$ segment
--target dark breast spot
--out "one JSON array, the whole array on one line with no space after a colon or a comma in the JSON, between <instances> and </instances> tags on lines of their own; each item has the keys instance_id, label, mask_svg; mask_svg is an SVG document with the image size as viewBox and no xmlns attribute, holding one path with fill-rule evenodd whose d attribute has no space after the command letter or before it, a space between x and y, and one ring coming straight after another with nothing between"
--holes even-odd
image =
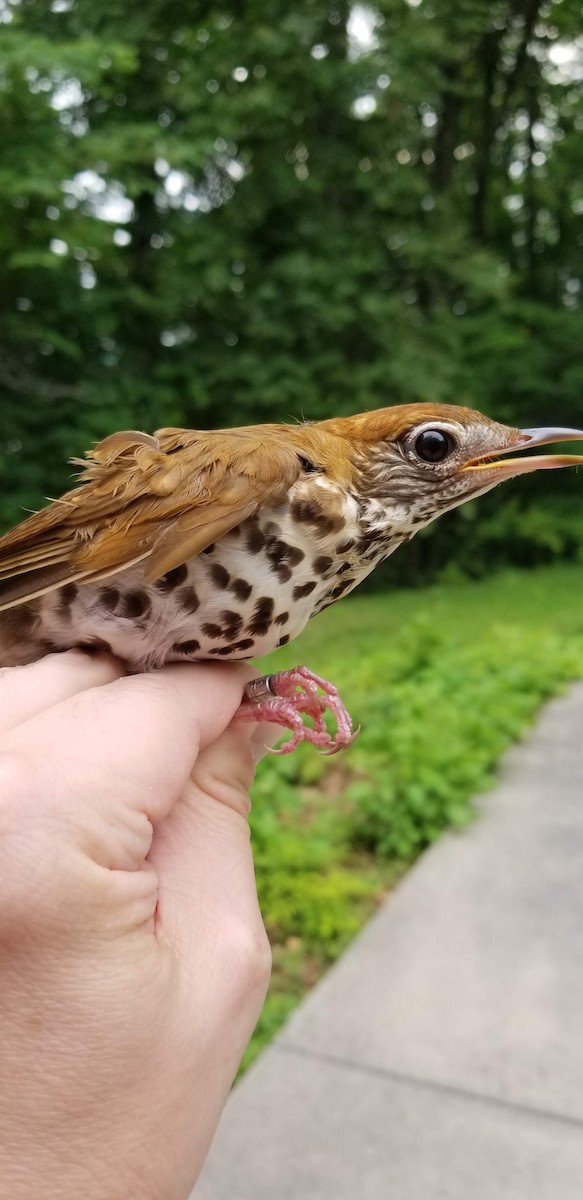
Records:
<instances>
[{"instance_id":1,"label":"dark breast spot","mask_svg":"<svg viewBox=\"0 0 583 1200\"><path fill-rule=\"evenodd\" d=\"M240 651L249 649L253 647L254 643L253 639L249 638L247 639L243 639L229 645L210 649L209 653L213 655L222 656L231 655Z\"/></svg>"},{"instance_id":2,"label":"dark breast spot","mask_svg":"<svg viewBox=\"0 0 583 1200\"><path fill-rule=\"evenodd\" d=\"M271 569L281 582L287 582L292 576L291 566L301 560L304 556L302 552L291 546L281 539L277 538L266 539L265 550ZM297 554L301 555L298 560Z\"/></svg>"},{"instance_id":3,"label":"dark breast spot","mask_svg":"<svg viewBox=\"0 0 583 1200\"><path fill-rule=\"evenodd\" d=\"M222 626L211 623L206 623L202 625L201 632L207 637L213 639L218 639L223 637L223 631Z\"/></svg>"},{"instance_id":4,"label":"dark breast spot","mask_svg":"<svg viewBox=\"0 0 583 1200\"><path fill-rule=\"evenodd\" d=\"M66 585L59 591L59 615L62 620L70 621L72 616L71 609L73 602L79 590L75 584L71 583Z\"/></svg>"},{"instance_id":5,"label":"dark breast spot","mask_svg":"<svg viewBox=\"0 0 583 1200\"><path fill-rule=\"evenodd\" d=\"M230 575L226 568L220 564L214 562L209 568L210 579L215 586L221 589L226 589L230 581Z\"/></svg>"},{"instance_id":6,"label":"dark breast spot","mask_svg":"<svg viewBox=\"0 0 583 1200\"><path fill-rule=\"evenodd\" d=\"M346 592L355 582L354 578L350 578L335 586L328 595L329 595L330 600L336 600Z\"/></svg>"},{"instance_id":7,"label":"dark breast spot","mask_svg":"<svg viewBox=\"0 0 583 1200\"><path fill-rule=\"evenodd\" d=\"M242 628L243 622L243 618L239 613L229 610L223 610L220 614L220 619L223 626L223 634L226 639L230 641L234 640L239 634Z\"/></svg>"},{"instance_id":8,"label":"dark breast spot","mask_svg":"<svg viewBox=\"0 0 583 1200\"><path fill-rule=\"evenodd\" d=\"M265 635L268 632L273 620L274 600L270 597L262 597L256 602L251 619L246 627L246 631L252 634L256 637Z\"/></svg>"},{"instance_id":9,"label":"dark breast spot","mask_svg":"<svg viewBox=\"0 0 583 1200\"><path fill-rule=\"evenodd\" d=\"M289 612L283 612L274 618L274 625L282 626L288 622L289 618Z\"/></svg>"},{"instance_id":10,"label":"dark breast spot","mask_svg":"<svg viewBox=\"0 0 583 1200\"><path fill-rule=\"evenodd\" d=\"M196 639L193 639L182 642L173 643L172 651L178 653L186 655L194 655L200 648L200 644Z\"/></svg>"},{"instance_id":11,"label":"dark breast spot","mask_svg":"<svg viewBox=\"0 0 583 1200\"><path fill-rule=\"evenodd\" d=\"M305 553L298 547L288 545L286 558L289 565L293 567L299 564L305 557Z\"/></svg>"},{"instance_id":12,"label":"dark breast spot","mask_svg":"<svg viewBox=\"0 0 583 1200\"><path fill-rule=\"evenodd\" d=\"M183 564L169 571L159 579L155 583L156 588L163 592L169 592L173 590L178 586L186 581L188 574L187 566Z\"/></svg>"},{"instance_id":13,"label":"dark breast spot","mask_svg":"<svg viewBox=\"0 0 583 1200\"><path fill-rule=\"evenodd\" d=\"M291 514L294 519L301 522L311 522L319 520L321 515L320 510L310 501L303 499L296 499L291 506Z\"/></svg>"},{"instance_id":14,"label":"dark breast spot","mask_svg":"<svg viewBox=\"0 0 583 1200\"><path fill-rule=\"evenodd\" d=\"M353 538L339 543L336 547L336 553L340 555L341 554L347 553L352 550L355 544L355 540Z\"/></svg>"},{"instance_id":15,"label":"dark breast spot","mask_svg":"<svg viewBox=\"0 0 583 1200\"><path fill-rule=\"evenodd\" d=\"M124 593L112 585L99 590L99 603L107 612L121 619L137 619L149 614L152 606L150 597L145 589L134 589Z\"/></svg>"},{"instance_id":16,"label":"dark breast spot","mask_svg":"<svg viewBox=\"0 0 583 1200\"><path fill-rule=\"evenodd\" d=\"M292 599L297 600L307 596L313 592L317 585L315 579L304 584L294 587L292 594Z\"/></svg>"},{"instance_id":17,"label":"dark breast spot","mask_svg":"<svg viewBox=\"0 0 583 1200\"><path fill-rule=\"evenodd\" d=\"M60 595L61 601L69 606L76 597L78 593L78 588L76 584L72 583L67 583L60 591Z\"/></svg>"},{"instance_id":18,"label":"dark breast spot","mask_svg":"<svg viewBox=\"0 0 583 1200\"><path fill-rule=\"evenodd\" d=\"M278 646L280 647L286 645L290 640L290 636L291 635L287 634L281 637L278 642Z\"/></svg>"},{"instance_id":19,"label":"dark breast spot","mask_svg":"<svg viewBox=\"0 0 583 1200\"><path fill-rule=\"evenodd\" d=\"M315 526L321 533L331 533L342 528L343 522L341 518L333 514L326 514L313 500L303 499L296 499L291 506L291 515L297 521Z\"/></svg>"},{"instance_id":20,"label":"dark breast spot","mask_svg":"<svg viewBox=\"0 0 583 1200\"><path fill-rule=\"evenodd\" d=\"M183 610L188 613L194 613L198 608L200 604L199 598L193 586L186 586L180 589L178 596L178 600Z\"/></svg>"},{"instance_id":21,"label":"dark breast spot","mask_svg":"<svg viewBox=\"0 0 583 1200\"><path fill-rule=\"evenodd\" d=\"M98 637L92 637L79 643L79 647L88 653L93 653L104 652L111 653L111 645L106 641Z\"/></svg>"},{"instance_id":22,"label":"dark breast spot","mask_svg":"<svg viewBox=\"0 0 583 1200\"><path fill-rule=\"evenodd\" d=\"M246 650L252 648L254 645L254 641L251 637L246 639L243 639L233 644L231 648L234 651Z\"/></svg>"},{"instance_id":23,"label":"dark breast spot","mask_svg":"<svg viewBox=\"0 0 583 1200\"><path fill-rule=\"evenodd\" d=\"M263 549L265 542L265 538L257 520L253 520L247 532L246 543L247 550L252 554L257 554Z\"/></svg>"},{"instance_id":24,"label":"dark breast spot","mask_svg":"<svg viewBox=\"0 0 583 1200\"><path fill-rule=\"evenodd\" d=\"M148 615L151 609L151 601L146 591L140 589L136 589L129 592L122 596L118 616L126 618L135 619L142 616Z\"/></svg>"},{"instance_id":25,"label":"dark breast spot","mask_svg":"<svg viewBox=\"0 0 583 1200\"><path fill-rule=\"evenodd\" d=\"M323 555L315 559L313 563L313 570L318 575L324 575L333 565L333 558Z\"/></svg>"},{"instance_id":26,"label":"dark breast spot","mask_svg":"<svg viewBox=\"0 0 583 1200\"><path fill-rule=\"evenodd\" d=\"M238 578L231 582L229 586L229 589L239 601L244 602L248 599L252 591L252 586L245 580Z\"/></svg>"},{"instance_id":27,"label":"dark breast spot","mask_svg":"<svg viewBox=\"0 0 583 1200\"><path fill-rule=\"evenodd\" d=\"M220 614L220 619L223 623L227 624L240 623L242 619L239 613L235 611L231 610L222 610Z\"/></svg>"}]
</instances>

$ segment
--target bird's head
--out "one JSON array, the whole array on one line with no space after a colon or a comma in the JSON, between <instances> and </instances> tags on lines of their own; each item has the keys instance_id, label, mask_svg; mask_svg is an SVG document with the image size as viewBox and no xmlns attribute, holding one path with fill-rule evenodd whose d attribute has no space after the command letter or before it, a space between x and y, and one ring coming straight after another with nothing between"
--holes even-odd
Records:
<instances>
[{"instance_id":1,"label":"bird's head","mask_svg":"<svg viewBox=\"0 0 583 1200\"><path fill-rule=\"evenodd\" d=\"M365 524L380 532L388 524L405 537L444 512L488 491L504 480L537 470L556 468L583 463L583 456L565 454L523 455L515 453L546 444L583 439L583 430L556 427L520 429L501 424L472 409L450 405L415 404L383 409L321 424L334 432L350 437L358 492L363 508Z\"/></svg>"}]
</instances>

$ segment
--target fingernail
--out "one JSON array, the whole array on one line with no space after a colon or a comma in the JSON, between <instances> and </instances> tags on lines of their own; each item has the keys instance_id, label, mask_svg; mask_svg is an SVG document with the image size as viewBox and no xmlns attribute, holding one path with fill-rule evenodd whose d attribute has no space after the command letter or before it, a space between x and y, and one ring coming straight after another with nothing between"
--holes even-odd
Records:
<instances>
[{"instance_id":1,"label":"fingernail","mask_svg":"<svg viewBox=\"0 0 583 1200\"><path fill-rule=\"evenodd\" d=\"M278 726L265 722L263 722L254 729L249 742L249 746L254 765L262 760L281 737L283 732Z\"/></svg>"}]
</instances>

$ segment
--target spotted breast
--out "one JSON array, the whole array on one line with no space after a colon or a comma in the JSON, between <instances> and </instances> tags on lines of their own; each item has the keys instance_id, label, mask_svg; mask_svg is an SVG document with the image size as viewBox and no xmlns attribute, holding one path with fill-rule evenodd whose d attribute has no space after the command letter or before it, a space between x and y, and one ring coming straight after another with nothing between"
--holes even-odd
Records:
<instances>
[{"instance_id":1,"label":"spotted breast","mask_svg":"<svg viewBox=\"0 0 583 1200\"><path fill-rule=\"evenodd\" d=\"M522 430L504 426L477 412L457 406L413 404L299 425L262 425L223 430L166 429L152 435L133 430L112 434L87 454L78 486L0 538L0 666L29 662L49 651L79 645L108 647L136 671L188 659L245 659L259 656L293 639L311 617L353 589L382 559L434 518L519 474L579 464L576 455L516 456L515 452L551 442L583 439L583 431L556 427Z\"/></svg>"},{"instance_id":2,"label":"spotted breast","mask_svg":"<svg viewBox=\"0 0 583 1200\"><path fill-rule=\"evenodd\" d=\"M354 497L319 476L298 482L287 499L276 508L261 509L194 558L169 570L152 584L146 581L140 563L96 585L69 583L18 610L19 619L35 626L33 646L40 638L45 651L66 648L72 644L111 650L134 670L152 669L167 662L207 659L238 660L260 657L295 638L312 616L352 590L401 539L371 536L362 525L362 507ZM18 662L28 656L23 645L13 645Z\"/></svg>"}]
</instances>

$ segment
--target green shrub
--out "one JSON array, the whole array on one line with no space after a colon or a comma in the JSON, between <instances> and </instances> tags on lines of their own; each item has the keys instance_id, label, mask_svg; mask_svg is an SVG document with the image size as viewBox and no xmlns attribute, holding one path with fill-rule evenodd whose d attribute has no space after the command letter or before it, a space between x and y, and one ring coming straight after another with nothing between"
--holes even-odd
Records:
<instances>
[{"instance_id":1,"label":"green shrub","mask_svg":"<svg viewBox=\"0 0 583 1200\"><path fill-rule=\"evenodd\" d=\"M363 777L347 785L347 795L354 805L353 832L356 841L389 857L409 858L437 837L448 825L461 826L471 818L472 795L487 785L494 766L507 745L518 737L540 704L583 667L582 649L566 645L553 632L525 632L519 627L491 628L487 641L474 645L458 645L453 641L440 643L424 657L422 629L415 623L420 646L411 654L409 674L394 680L386 697L380 695L363 717L365 727L358 750L354 751L354 767L362 763Z\"/></svg>"},{"instance_id":2,"label":"green shrub","mask_svg":"<svg viewBox=\"0 0 583 1200\"><path fill-rule=\"evenodd\" d=\"M266 1043L319 974L339 954L404 867L448 827L463 828L473 817L473 797L490 784L501 753L527 729L541 703L583 672L583 567L574 565L528 572L508 571L478 584L457 579L423 590L352 597L312 622L298 641L264 664L266 669L303 661L337 683L362 732L352 748L330 760L306 745L288 757L269 756L261 766L254 791L252 833L260 902L274 951L274 976L271 991L246 1062Z\"/></svg>"}]
</instances>

